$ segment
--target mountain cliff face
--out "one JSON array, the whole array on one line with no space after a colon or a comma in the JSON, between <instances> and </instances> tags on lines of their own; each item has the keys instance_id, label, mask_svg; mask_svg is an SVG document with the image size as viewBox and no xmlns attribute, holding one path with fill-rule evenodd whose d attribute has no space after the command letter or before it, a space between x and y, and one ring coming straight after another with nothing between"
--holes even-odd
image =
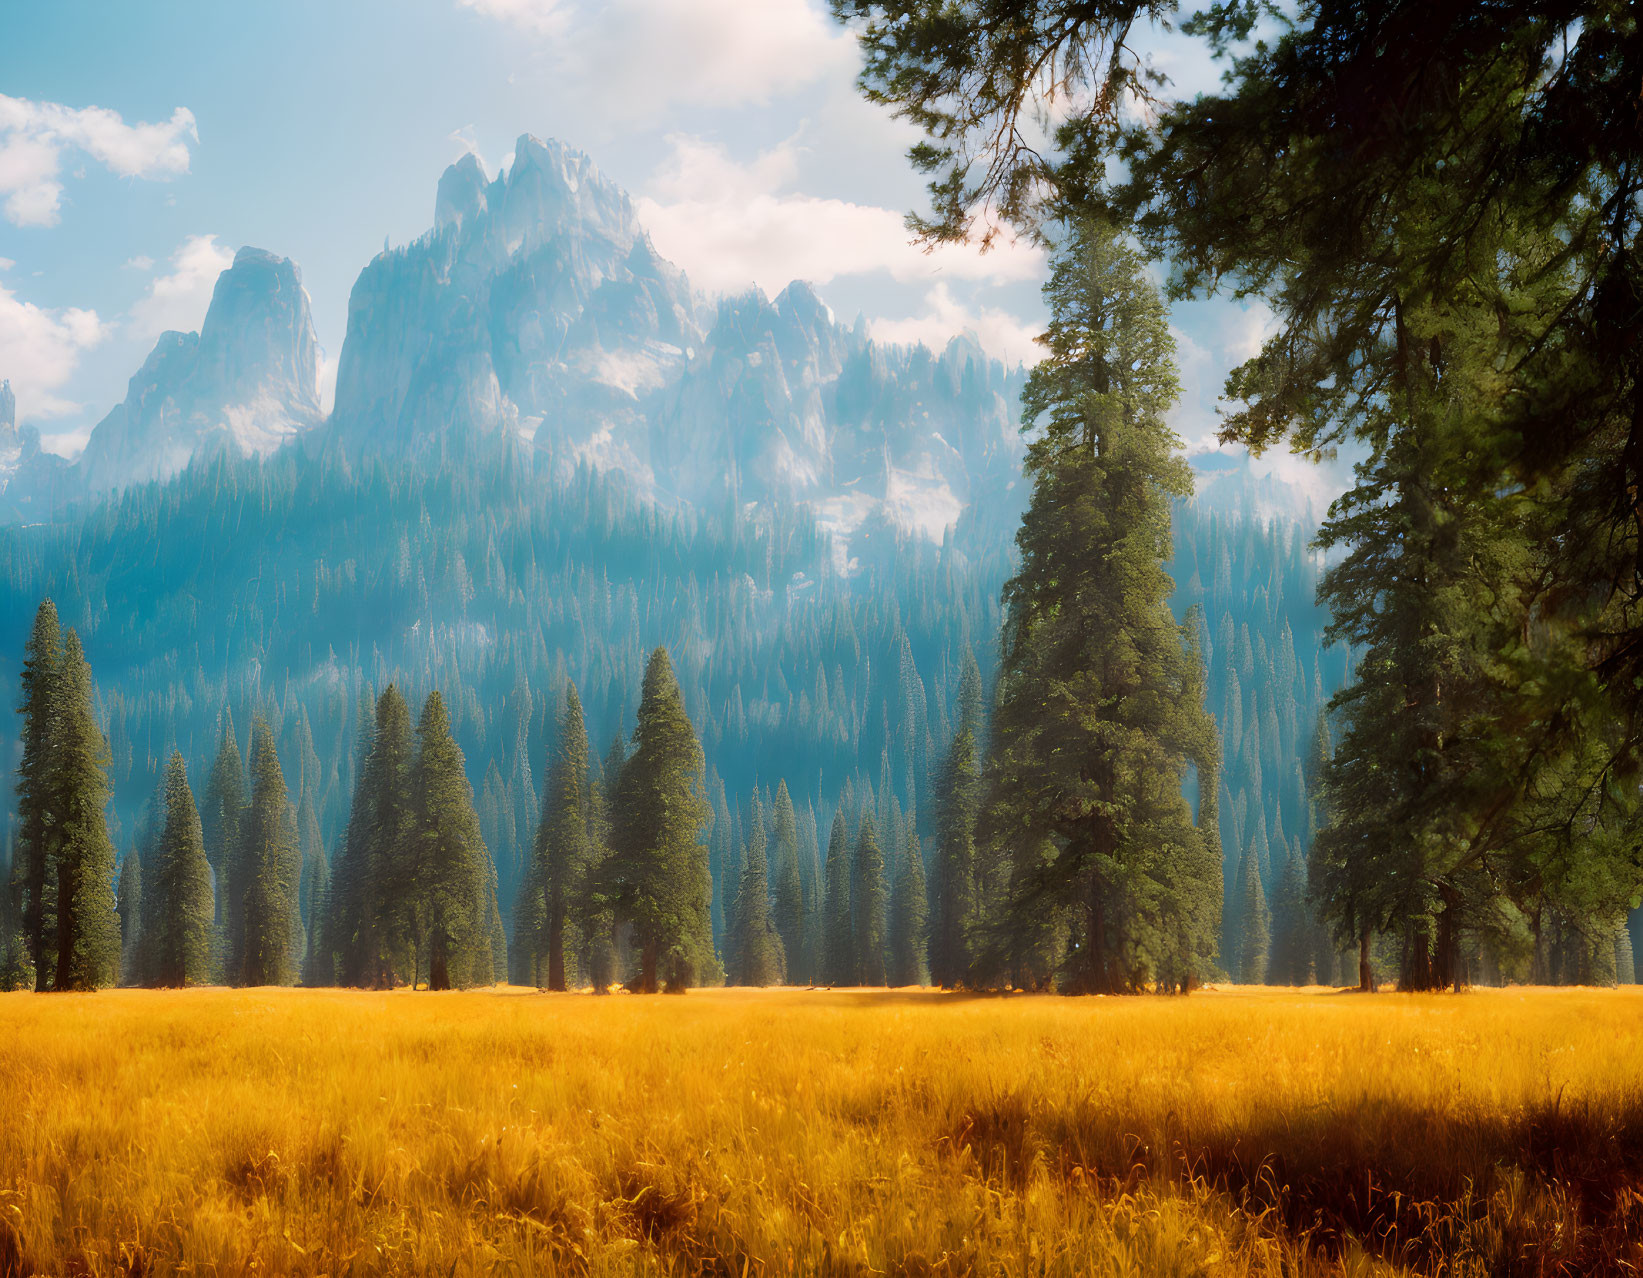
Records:
<instances>
[{"instance_id":1,"label":"mountain cliff face","mask_svg":"<svg viewBox=\"0 0 1643 1278\"><path fill-rule=\"evenodd\" d=\"M505 177L488 180L471 154L451 167L440 181L433 230L405 248L383 253L364 269L353 291L339 369L332 433L351 454L368 449L421 451L454 430L515 431L527 438L574 441L605 464L633 467L643 462L633 436L642 434L655 394L683 368L687 350L700 340L694 300L682 275L655 255L635 219L629 199L579 153L525 136Z\"/></svg>"},{"instance_id":2,"label":"mountain cliff face","mask_svg":"<svg viewBox=\"0 0 1643 1278\"><path fill-rule=\"evenodd\" d=\"M1020 380L968 340L955 341L944 354L877 346L857 327L841 326L807 284L794 283L772 301L757 292L711 304L695 295L681 271L657 255L625 195L578 152L527 136L518 140L512 169L490 181L472 155L451 166L439 183L434 228L418 241L373 260L353 290L331 430L346 451L440 449L451 430L512 431L555 461L622 469L659 499L704 504L730 499L809 501L828 524L847 530L875 511L910 530L938 538L973 497L1007 491L1020 458L1014 411Z\"/></svg>"},{"instance_id":3,"label":"mountain cliff face","mask_svg":"<svg viewBox=\"0 0 1643 1278\"><path fill-rule=\"evenodd\" d=\"M807 284L793 283L772 300L757 292L715 301L697 296L681 271L656 253L627 196L579 152L525 135L507 172L491 179L471 154L449 167L438 184L432 229L409 245L382 253L364 268L351 295L334 409L326 425L317 393L317 351L307 296L294 263L247 247L220 278L199 334L166 332L54 492L97 493L177 473L196 455L220 448L261 456L325 424L324 444L345 454L443 455L458 435L511 435L533 446L546 465L620 470L659 502L717 506L725 502L808 502L825 526L842 534L873 518L938 541L972 502L995 512L973 522L1004 525L1018 509L1020 370L1008 370L965 337L940 352L875 344L862 324L842 325ZM0 474L18 442L13 430L0 436Z\"/></svg>"},{"instance_id":4,"label":"mountain cliff face","mask_svg":"<svg viewBox=\"0 0 1643 1278\"><path fill-rule=\"evenodd\" d=\"M219 277L200 333L165 332L128 387L127 397L96 426L76 469L84 488L95 493L170 475L183 468L194 455L220 447L262 456L323 421L317 388L318 353L307 296L293 262L255 248L241 248L231 267Z\"/></svg>"}]
</instances>

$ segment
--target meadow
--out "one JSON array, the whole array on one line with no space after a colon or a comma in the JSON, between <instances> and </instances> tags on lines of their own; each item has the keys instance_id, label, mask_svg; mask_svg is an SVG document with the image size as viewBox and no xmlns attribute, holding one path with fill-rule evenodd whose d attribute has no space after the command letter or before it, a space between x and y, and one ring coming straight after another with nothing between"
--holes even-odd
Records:
<instances>
[{"instance_id":1,"label":"meadow","mask_svg":"<svg viewBox=\"0 0 1643 1278\"><path fill-rule=\"evenodd\" d=\"M1166 998L969 997L914 991L694 991L683 997L552 995L517 989L448 993L213 989L0 996L0 1274L728 1273L929 1274L1526 1274L1628 1272L1643 1260L1643 987L1614 990L1481 990L1457 996L1226 989Z\"/></svg>"}]
</instances>

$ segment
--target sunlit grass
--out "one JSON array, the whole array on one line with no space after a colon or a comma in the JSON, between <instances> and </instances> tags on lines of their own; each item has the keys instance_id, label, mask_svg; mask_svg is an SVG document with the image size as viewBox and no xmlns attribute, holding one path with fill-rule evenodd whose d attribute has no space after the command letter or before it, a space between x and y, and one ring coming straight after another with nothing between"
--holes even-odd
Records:
<instances>
[{"instance_id":1,"label":"sunlit grass","mask_svg":"<svg viewBox=\"0 0 1643 1278\"><path fill-rule=\"evenodd\" d=\"M685 997L257 990L0 996L0 1273L736 1272L1124 1274L1589 1272L1643 1262L1643 990L1482 991L1458 997L1213 990L1184 999L967 998L919 992L695 991Z\"/></svg>"}]
</instances>

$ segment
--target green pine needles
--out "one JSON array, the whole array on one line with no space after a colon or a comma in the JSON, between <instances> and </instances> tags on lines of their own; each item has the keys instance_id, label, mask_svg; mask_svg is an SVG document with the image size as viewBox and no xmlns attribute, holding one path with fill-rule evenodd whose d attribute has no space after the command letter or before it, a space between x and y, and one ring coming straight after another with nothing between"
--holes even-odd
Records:
<instances>
[{"instance_id":1,"label":"green pine needles","mask_svg":"<svg viewBox=\"0 0 1643 1278\"><path fill-rule=\"evenodd\" d=\"M115 983L119 975L122 936L114 889L115 855L106 825L108 748L93 713L91 673L75 630L60 631L55 606L48 599L40 605L26 650L22 683L23 749L18 778L19 830L14 874L20 887L21 952L7 963L19 977L26 963L38 990L90 990Z\"/></svg>"},{"instance_id":2,"label":"green pine needles","mask_svg":"<svg viewBox=\"0 0 1643 1278\"><path fill-rule=\"evenodd\" d=\"M1196 820L1182 789L1192 775L1212 794L1218 753L1215 725L1203 706L1203 671L1192 634L1170 612L1171 498L1191 492L1191 478L1164 416L1179 394L1164 307L1139 255L1105 224L1080 222L1057 257L1045 293L1052 312L1043 362L1031 374L1024 397L1025 417L1038 428L1026 461L1034 492L1018 538L1022 566L1005 588L1008 616L988 765L984 835L992 850L1016 867L995 942L1005 952L1041 940L1033 935L1052 914L1067 932L1061 978L1068 988L1098 992L1189 987L1215 972L1221 898L1221 857L1212 804L1200 804Z\"/></svg>"}]
</instances>

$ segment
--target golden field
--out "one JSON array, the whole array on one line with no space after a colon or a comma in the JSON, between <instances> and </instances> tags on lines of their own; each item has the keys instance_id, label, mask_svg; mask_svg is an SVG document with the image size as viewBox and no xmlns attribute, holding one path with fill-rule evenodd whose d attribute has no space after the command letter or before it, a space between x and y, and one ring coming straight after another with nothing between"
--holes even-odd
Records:
<instances>
[{"instance_id":1,"label":"golden field","mask_svg":"<svg viewBox=\"0 0 1643 1278\"><path fill-rule=\"evenodd\" d=\"M394 1273L1287 1274L1631 1272L1643 1254L1643 988L1362 996L1324 991L1205 991L1184 1000L969 997L913 991L695 991L684 997L553 995L514 989L444 994L277 990L110 991L87 996L0 994L0 1273Z\"/></svg>"}]
</instances>

